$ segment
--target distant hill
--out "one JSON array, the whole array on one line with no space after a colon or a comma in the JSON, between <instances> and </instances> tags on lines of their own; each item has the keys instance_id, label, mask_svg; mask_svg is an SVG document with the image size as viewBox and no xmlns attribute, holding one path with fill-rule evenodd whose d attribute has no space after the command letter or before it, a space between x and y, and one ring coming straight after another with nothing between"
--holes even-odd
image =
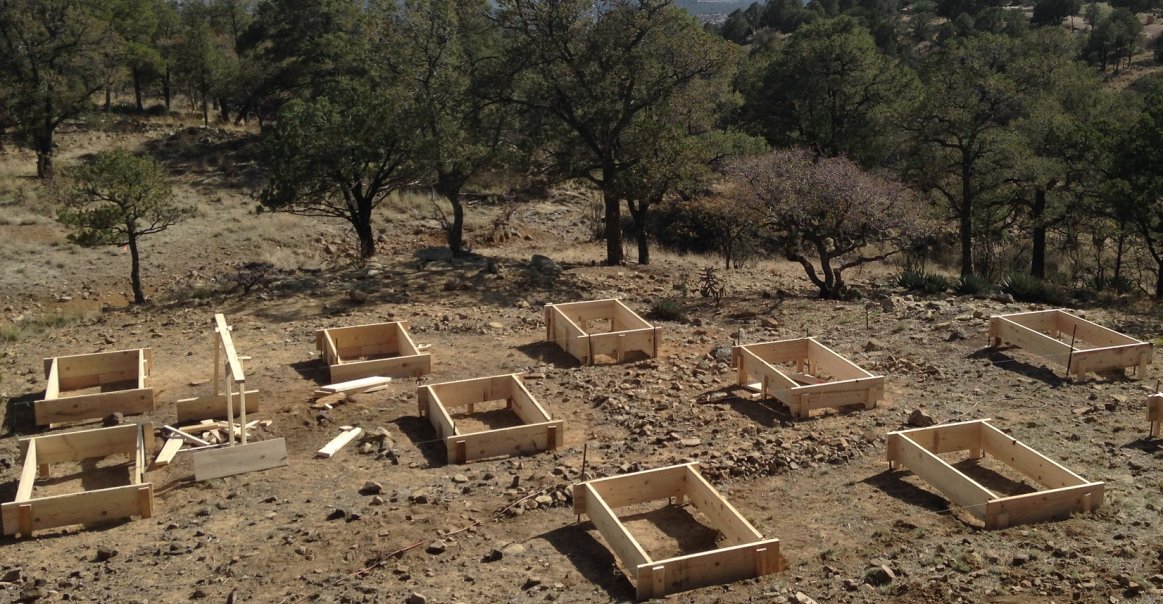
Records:
<instances>
[{"instance_id":1,"label":"distant hill","mask_svg":"<svg viewBox=\"0 0 1163 604\"><path fill-rule=\"evenodd\" d=\"M746 9L754 0L677 0L676 4L680 7L685 9L701 19L706 20L710 19L713 20L717 17L721 19L736 9Z\"/></svg>"}]
</instances>

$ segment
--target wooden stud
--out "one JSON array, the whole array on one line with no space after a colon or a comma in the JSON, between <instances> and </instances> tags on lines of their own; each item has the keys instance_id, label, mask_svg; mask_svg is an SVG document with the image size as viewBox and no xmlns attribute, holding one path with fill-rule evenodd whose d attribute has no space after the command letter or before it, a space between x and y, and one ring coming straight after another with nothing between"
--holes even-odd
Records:
<instances>
[{"instance_id":1,"label":"wooden stud","mask_svg":"<svg viewBox=\"0 0 1163 604\"><path fill-rule=\"evenodd\" d=\"M629 352L641 352L652 358L658 358L661 335L659 329L646 321L618 299L601 300L545 305L546 339L553 342L584 365L593 364L598 356L608 356L621 363ZM605 333L590 334L586 330L587 322L601 319L610 320L611 330Z\"/></svg>"},{"instance_id":2,"label":"wooden stud","mask_svg":"<svg viewBox=\"0 0 1163 604\"><path fill-rule=\"evenodd\" d=\"M1068 373L1081 376L1090 373L1105 374L1115 372L1124 373L1126 368L1134 366L1136 377L1146 377L1146 370L1153 357L1153 348L1150 343L1140 341L1071 314L1061 309L992 316L990 320L989 337L993 345L1012 344L1060 366L1068 366ZM1069 333L1076 342L1068 345L1047 334Z\"/></svg>"},{"instance_id":3,"label":"wooden stud","mask_svg":"<svg viewBox=\"0 0 1163 604\"><path fill-rule=\"evenodd\" d=\"M316 453L316 457L330 458L343 447L345 446L362 433L362 428L355 427L345 431L334 438Z\"/></svg>"},{"instance_id":4,"label":"wooden stud","mask_svg":"<svg viewBox=\"0 0 1163 604\"><path fill-rule=\"evenodd\" d=\"M363 377L384 376L397 378L416 377L431 373L431 353L420 352L407 330L405 321L392 322L324 329L316 331L316 345L323 359L329 366L331 380L336 383L355 380Z\"/></svg>"},{"instance_id":5,"label":"wooden stud","mask_svg":"<svg viewBox=\"0 0 1163 604\"><path fill-rule=\"evenodd\" d=\"M776 398L785 404L794 417L808 417L813 409L859 405L865 408L874 408L884 392L884 376L873 375L811 338L794 339L737 346L733 348L738 382L745 388L754 390L753 384L759 384L760 399ZM796 363L796 372L787 371L781 365L789 362ZM815 374L820 371L826 372L833 379L825 380Z\"/></svg>"}]
</instances>

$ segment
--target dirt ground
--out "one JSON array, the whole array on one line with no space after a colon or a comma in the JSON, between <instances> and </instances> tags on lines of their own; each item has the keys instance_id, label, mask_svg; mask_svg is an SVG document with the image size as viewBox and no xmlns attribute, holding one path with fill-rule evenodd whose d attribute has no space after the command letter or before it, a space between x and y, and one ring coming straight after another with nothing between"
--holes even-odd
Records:
<instances>
[{"instance_id":1,"label":"dirt ground","mask_svg":"<svg viewBox=\"0 0 1163 604\"><path fill-rule=\"evenodd\" d=\"M1063 379L1064 369L1017 349L986 349L988 316L1038 307L969 297L911 297L891 285L892 267L875 267L851 276L869 299L840 302L817 300L797 267L770 261L723 273L728 293L720 306L678 286L718 259L659 253L651 267L600 267L603 247L590 240L585 196L561 194L519 206L497 239L493 222L506 208L482 203L470 209L469 238L480 258L451 262L440 252L441 232L426 200L398 199L379 216L380 256L362 267L341 258L352 246L344 224L255 211L253 148L239 133L156 124L137 129L112 123L106 130L64 134L65 161L109 144L141 144L163 157L180 180L179 195L200 209L197 218L146 240L143 253L148 306L126 306L128 263L125 250L73 248L28 175L35 163L22 151L0 153L0 397L9 397L0 447L0 501L13 500L21 466L18 439L35 433L26 424L30 403L43 395L43 357L142 347L152 348L159 410L127 421L173 422L173 400L208 393L213 366L210 330L214 312L225 313L264 407L251 418L273 420L256 438L285 437L291 455L287 467L195 483L188 455L147 476L157 490L154 518L41 532L33 539L0 539L0 600L138 602L607 602L632 600L635 592L594 527L571 512L569 492L584 466L590 478L691 461L761 533L778 539L788 568L767 577L670 596L678 602L1163 602L1163 441L1147 439L1144 401L1163 373L1160 354L1145 377ZM885 460L885 433L902 428L917 408L941 422L984 418L1088 479L1107 483L1105 503L1096 513L991 532L908 472L891 472ZM564 448L535 455L450 466L428 420L417 417L416 384L521 372L531 392L566 427ZM729 345L810 335L888 382L878 408L827 412L794 421L780 403L748 400L733 384ZM329 380L313 346L316 328L408 319L415 341L431 346L435 371L421 380L399 380L324 413L310 409L313 389ZM678 297L689 320L656 322L664 333L660 359L583 367L544 341L543 304L618 296L642 315L661 297ZM628 527L655 558L712 548L719 537L693 509L658 503L619 510ZM1088 319L1160 344L1161 308L1137 302L1118 309L1077 308ZM948 460L1002 493L1029 492L1032 484L993 462L963 462ZM344 424L388 434L383 441L354 442L329 460L313 456ZM248 295L232 287L232 278L244 262L270 262L274 268ZM78 491L85 480L65 467L35 494ZM533 267L534 253L560 262L560 274ZM896 295L892 311L868 300Z\"/></svg>"}]
</instances>

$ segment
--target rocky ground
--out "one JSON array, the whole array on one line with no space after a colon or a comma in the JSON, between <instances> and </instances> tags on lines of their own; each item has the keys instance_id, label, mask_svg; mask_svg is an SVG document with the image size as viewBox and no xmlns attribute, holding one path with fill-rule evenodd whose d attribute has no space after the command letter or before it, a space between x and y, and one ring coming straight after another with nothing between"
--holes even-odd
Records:
<instances>
[{"instance_id":1,"label":"rocky ground","mask_svg":"<svg viewBox=\"0 0 1163 604\"><path fill-rule=\"evenodd\" d=\"M1159 354L1147 377L1062 379L1063 369L1016 349L986 350L988 316L1037 307L992 299L944 296L914 298L891 286L891 266L854 274L864 300L818 301L794 266L768 262L723 273L728 293L721 304L681 291L680 282L717 259L660 254L651 267L599 267L602 248L589 240L588 201L565 193L519 206L505 221L506 206L481 204L471 209L470 239L481 256L455 263L440 253L440 227L424 203L399 199L381 217L381 256L364 266L342 260L350 239L341 224L255 212L247 146L236 134L156 125L142 133L75 133L62 144L77 155L115 140L164 152L200 216L145 244L146 284L154 300L144 307L125 306L127 262L123 251L71 248L26 177L29 157L13 151L1 156L0 272L0 397L8 397L0 446L0 501L13 499L20 468L18 437L29 436L28 404L43 394L42 357L149 346L161 406L145 421L173 422L173 400L208 392L213 359L209 339L212 314L225 312L265 407L254 417L273 421L257 438L286 437L291 458L288 467L196 483L187 457L149 476L156 489L156 517L0 541L0 600L150 602L600 602L630 600L635 592L594 527L571 512L569 487L582 475L597 477L691 461L764 535L778 538L788 567L776 575L672 596L682 602L1146 602L1163 600L1163 442L1148 440L1143 402L1163 370ZM889 472L885 458L885 433L905 427L917 411L937 422L984 418L1088 479L1106 481L1106 503L1096 513L1056 522L989 531L908 472ZM566 425L563 449L525 457L448 466L431 425L416 415L416 384L511 372L522 373L533 395ZM776 402L753 401L735 387L729 345L810 335L888 381L886 395L877 409L828 412L796 421ZM382 391L354 396L330 411L311 410L312 391L328 377L313 348L316 328L408 319L415 341L431 345L435 372L420 380L398 380ZM659 359L583 368L544 340L543 304L617 296L643 315L661 297L677 297L687 314L683 321L659 321L664 339ZM717 535L693 509L660 503L620 510L628 528L655 558L714 547ZM1148 341L1163 333L1159 307L1139 303L1076 310L1090 319ZM1029 492L1033 485L990 459L979 463L949 459L1003 493ZM368 436L327 460L313 457L345 425L362 426ZM271 264L256 277L239 270L247 261ZM80 488L80 479L37 486L37 490Z\"/></svg>"}]
</instances>

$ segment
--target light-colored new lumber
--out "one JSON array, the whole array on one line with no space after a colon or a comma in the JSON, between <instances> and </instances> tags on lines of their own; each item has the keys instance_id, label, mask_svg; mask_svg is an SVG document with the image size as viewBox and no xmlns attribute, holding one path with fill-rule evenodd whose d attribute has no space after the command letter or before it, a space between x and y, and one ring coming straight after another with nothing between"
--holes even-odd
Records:
<instances>
[{"instance_id":1,"label":"light-colored new lumber","mask_svg":"<svg viewBox=\"0 0 1163 604\"><path fill-rule=\"evenodd\" d=\"M501 456L512 456L559 448L562 444L565 422L559 420L547 422L502 428L473 433L459 433L454 437L445 439L449 462L457 463L465 463L479 459Z\"/></svg>"},{"instance_id":2,"label":"light-colored new lumber","mask_svg":"<svg viewBox=\"0 0 1163 604\"><path fill-rule=\"evenodd\" d=\"M418 377L431 372L431 353L420 353L407 331L406 322L393 322L324 329L316 331L316 345L323 359L329 366L331 381L336 382L348 381L371 376L384 376L396 378ZM388 358L370 359L376 356L383 356Z\"/></svg>"},{"instance_id":3,"label":"light-colored new lumber","mask_svg":"<svg viewBox=\"0 0 1163 604\"><path fill-rule=\"evenodd\" d=\"M355 427L343 432L334 438L316 453L316 457L330 458L342 448L348 444L362 433L362 428Z\"/></svg>"},{"instance_id":4,"label":"light-colored new lumber","mask_svg":"<svg viewBox=\"0 0 1163 604\"><path fill-rule=\"evenodd\" d=\"M889 439L896 441L889 448L890 456L889 461L900 464L934 487L957 505L978 518L984 518L986 513L985 504L995 498L994 494L972 479L958 471L942 459L902 434L890 434Z\"/></svg>"},{"instance_id":5,"label":"light-colored new lumber","mask_svg":"<svg viewBox=\"0 0 1163 604\"><path fill-rule=\"evenodd\" d=\"M110 352L56 357L44 360L46 380L45 398L33 403L35 424L41 425L101 418L116 412L128 415L139 414L157 409L154 389L145 387L145 381L149 374L152 357L151 349L134 349ZM70 395L70 391L80 390L98 387L107 390L99 393ZM122 386L117 389L110 389L115 386Z\"/></svg>"},{"instance_id":6,"label":"light-colored new lumber","mask_svg":"<svg viewBox=\"0 0 1163 604\"><path fill-rule=\"evenodd\" d=\"M1066 368L1068 375L1082 376L1088 373L1101 373L1121 372L1133 366L1137 377L1144 377L1153 357L1152 345L1073 315L1062 309L992 316L990 320L989 335L991 345L1013 344ZM1069 339L1070 344L1056 338Z\"/></svg>"},{"instance_id":7,"label":"light-colored new lumber","mask_svg":"<svg viewBox=\"0 0 1163 604\"><path fill-rule=\"evenodd\" d=\"M811 338L794 339L737 346L733 348L733 360L737 373L737 383L747 389L758 393L760 399L775 398L787 406L793 417L808 417L813 410L854 405L874 408L884 393L885 384L884 377L873 375ZM795 363L795 371L783 367L784 363ZM832 379L823 379L817 376L821 371Z\"/></svg>"},{"instance_id":8,"label":"light-colored new lumber","mask_svg":"<svg viewBox=\"0 0 1163 604\"><path fill-rule=\"evenodd\" d=\"M19 533L26 538L32 535L20 531L19 506L28 504L31 508L31 524L27 528L32 531L81 524L85 525L134 516L148 518L151 510L144 510L141 504L142 492L151 497L152 485L129 485L35 499L23 504L14 502L3 504L4 534L11 535Z\"/></svg>"},{"instance_id":9,"label":"light-colored new lumber","mask_svg":"<svg viewBox=\"0 0 1163 604\"><path fill-rule=\"evenodd\" d=\"M1159 437L1163 423L1163 393L1157 393L1147 397L1147 419L1150 425L1149 434L1152 437Z\"/></svg>"},{"instance_id":10,"label":"light-colored new lumber","mask_svg":"<svg viewBox=\"0 0 1163 604\"><path fill-rule=\"evenodd\" d=\"M1087 484L1086 480L1038 452L987 423L982 423L981 428L982 446L985 451L1039 484L1050 489Z\"/></svg>"},{"instance_id":11,"label":"light-colored new lumber","mask_svg":"<svg viewBox=\"0 0 1163 604\"><path fill-rule=\"evenodd\" d=\"M1073 513L1084 513L1092 511L1102 504L1104 493L1104 483L1086 483L1084 484L996 499L987 504L985 520L987 529L1002 529L1015 525L1069 518Z\"/></svg>"},{"instance_id":12,"label":"light-colored new lumber","mask_svg":"<svg viewBox=\"0 0 1163 604\"><path fill-rule=\"evenodd\" d=\"M936 427L919 428L897 431L892 434L904 435L917 444L936 454L976 449L980 449L982 426L989 420L983 419L942 424ZM890 448L895 440L889 439Z\"/></svg>"},{"instance_id":13,"label":"light-colored new lumber","mask_svg":"<svg viewBox=\"0 0 1163 604\"><path fill-rule=\"evenodd\" d=\"M199 481L285 466L288 464L286 444L284 438L279 438L214 449L208 449L194 453L193 458L195 473L195 480Z\"/></svg>"},{"instance_id":14,"label":"light-colored new lumber","mask_svg":"<svg viewBox=\"0 0 1163 604\"><path fill-rule=\"evenodd\" d=\"M328 385L319 388L317 392L323 392L320 396L324 396L341 393L347 394L365 392L385 386L391 382L391 377L374 376L370 376L352 380Z\"/></svg>"},{"instance_id":15,"label":"light-colored new lumber","mask_svg":"<svg viewBox=\"0 0 1163 604\"><path fill-rule=\"evenodd\" d=\"M123 390L39 400L34 403L35 423L40 426L52 424L102 418L117 412L127 415L137 415L156 410L155 393L151 387L146 389Z\"/></svg>"},{"instance_id":16,"label":"light-colored new lumber","mask_svg":"<svg viewBox=\"0 0 1163 604\"><path fill-rule=\"evenodd\" d=\"M34 484L37 474L38 462L35 439L29 443L24 453L24 461L20 477L18 483L18 487L15 502L24 502L31 499Z\"/></svg>"},{"instance_id":17,"label":"light-colored new lumber","mask_svg":"<svg viewBox=\"0 0 1163 604\"><path fill-rule=\"evenodd\" d=\"M135 450L137 443L137 435L140 428L139 424L126 424L119 426L85 430L47 435L22 440L27 441L36 440L38 464L52 464L68 461L79 461L85 459L105 457L120 453L130 454Z\"/></svg>"},{"instance_id":18,"label":"light-colored new lumber","mask_svg":"<svg viewBox=\"0 0 1163 604\"><path fill-rule=\"evenodd\" d=\"M585 499L585 513L606 540L618 559L632 572L639 566L647 563L650 559L643 549L626 529L606 502L593 490L592 486L583 484L582 487L588 490L588 495Z\"/></svg>"},{"instance_id":19,"label":"light-colored new lumber","mask_svg":"<svg viewBox=\"0 0 1163 604\"><path fill-rule=\"evenodd\" d=\"M162 447L153 463L154 467L163 467L169 464L181 449L184 443L184 438L168 438Z\"/></svg>"},{"instance_id":20,"label":"light-colored new lumber","mask_svg":"<svg viewBox=\"0 0 1163 604\"><path fill-rule=\"evenodd\" d=\"M782 570L778 539L772 539L652 562L639 566L637 570L636 596L640 601L698 588L729 583L766 575Z\"/></svg>"},{"instance_id":21,"label":"light-colored new lumber","mask_svg":"<svg viewBox=\"0 0 1163 604\"><path fill-rule=\"evenodd\" d=\"M602 496L609 506L616 508L663 499L683 497L687 490L686 482L688 475L687 464L642 471L593 480L586 483ZM577 500L575 497L575 512L581 512L576 506Z\"/></svg>"},{"instance_id":22,"label":"light-colored new lumber","mask_svg":"<svg viewBox=\"0 0 1163 604\"><path fill-rule=\"evenodd\" d=\"M727 545L751 544L762 540L763 536L724 498L719 494L693 466L687 465L686 495L694 506L710 520L712 525L722 533Z\"/></svg>"},{"instance_id":23,"label":"light-colored new lumber","mask_svg":"<svg viewBox=\"0 0 1163 604\"><path fill-rule=\"evenodd\" d=\"M213 394L206 396L179 400L174 403L177 415L177 424L205 419L225 419L227 415L226 410L226 394ZM246 404L248 413L260 411L262 398L259 390L246 390ZM241 414L241 407L239 397L232 396L233 414Z\"/></svg>"},{"instance_id":24,"label":"light-colored new lumber","mask_svg":"<svg viewBox=\"0 0 1163 604\"><path fill-rule=\"evenodd\" d=\"M545 305L546 339L553 342L584 365L592 364L599 355L610 357L621 363L628 353L641 352L652 358L657 357L661 338L660 330L642 318L617 299L601 300ZM590 321L610 319L611 331L603 333L588 333L587 328Z\"/></svg>"}]
</instances>

